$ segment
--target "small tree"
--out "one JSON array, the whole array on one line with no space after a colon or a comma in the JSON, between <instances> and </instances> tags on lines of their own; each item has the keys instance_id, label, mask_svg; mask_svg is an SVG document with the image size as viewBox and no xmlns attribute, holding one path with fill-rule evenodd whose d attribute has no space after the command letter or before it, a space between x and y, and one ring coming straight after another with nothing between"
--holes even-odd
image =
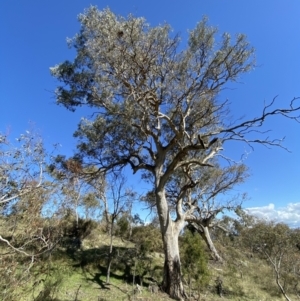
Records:
<instances>
[{"instance_id":1,"label":"small tree","mask_svg":"<svg viewBox=\"0 0 300 301\"><path fill-rule=\"evenodd\" d=\"M126 182L125 177L121 174L113 174L107 182L106 186L98 190L99 198L103 201L104 205L104 214L106 219L107 227L110 239L109 250L107 256L107 271L106 282L110 284L110 275L111 267L114 255L113 241L114 239L116 223L119 221L120 233L122 233L127 230L127 218L121 226L120 219L122 222L122 216L130 207L135 198L135 193L130 189L126 189L124 186Z\"/></svg>"},{"instance_id":2,"label":"small tree","mask_svg":"<svg viewBox=\"0 0 300 301\"><path fill-rule=\"evenodd\" d=\"M272 268L275 275L275 281L281 293L287 301L292 301L288 295L288 285L291 284L291 280L293 276L300 277L293 272L295 267L299 265L300 257L296 255L298 251L297 245L299 241L299 236L297 235L297 231L294 231L285 224L281 223L268 222L257 219L256 223L249 228L244 228L241 233L241 237L245 246L251 248L254 253L258 253L261 257L265 259Z\"/></svg>"},{"instance_id":3,"label":"small tree","mask_svg":"<svg viewBox=\"0 0 300 301\"><path fill-rule=\"evenodd\" d=\"M192 291L195 290L198 294L198 300L200 300L200 292L203 287L208 283L210 276L207 261L208 260L204 250L203 244L201 239L197 233L186 229L183 235L180 240L180 246L181 256L183 271L184 278L186 279L189 289L189 298L191 298Z\"/></svg>"},{"instance_id":4,"label":"small tree","mask_svg":"<svg viewBox=\"0 0 300 301\"><path fill-rule=\"evenodd\" d=\"M160 233L159 229L152 224L147 225L141 225L133 227L131 241L135 243L135 255L134 262L135 266L134 267L136 273L137 271L140 279L140 284L143 285L143 280L145 275L149 274L153 281L158 282L154 274L155 270L153 265L153 257L150 253L157 252L163 252L163 247L162 242L160 237ZM152 287L150 284L150 292Z\"/></svg>"},{"instance_id":5,"label":"small tree","mask_svg":"<svg viewBox=\"0 0 300 301\"><path fill-rule=\"evenodd\" d=\"M254 64L253 56L254 51L247 41L245 35L237 35L233 41L228 33L216 39L217 29L208 25L207 19L203 19L189 35L187 47L181 51L178 35L172 34L170 26L166 24L151 28L144 18L137 18L131 15L127 18L117 16L108 9L100 11L95 7L91 7L78 17L82 28L74 38L69 40L70 47L74 47L77 53L73 62L66 61L52 68L50 73L63 83L56 90L57 103L71 110L83 105L93 108L95 112L90 119L82 118L75 136L79 139L77 156L85 166L97 166L97 174L101 171L105 172L129 165L134 173L141 171L142 177L152 181L157 211L159 217L165 257L163 289L174 298L183 299L185 295L181 278L181 267L178 243L179 234L183 228L187 217L195 210L194 205L188 210L183 210L184 199L188 190L198 184L198 177L204 167L212 167L222 152L224 143L230 141L241 141L250 145L257 143L272 146L281 146L281 140L264 137L265 131L259 129L268 117L279 115L299 121L292 114L300 109L295 103L296 98L291 101L287 109L272 109L275 99L268 105L264 106L260 115L248 120L231 120L229 101L217 97L229 82L235 82L240 76L253 68ZM181 194L175 205L169 203L166 193L167 185L178 173L181 177Z\"/></svg>"},{"instance_id":6,"label":"small tree","mask_svg":"<svg viewBox=\"0 0 300 301\"><path fill-rule=\"evenodd\" d=\"M183 211L190 213L186 215L186 220L189 224L189 229L197 231L203 239L207 246L214 260L222 262L223 260L215 247L210 235L211 228L221 227L219 221L216 216L224 211L232 211L239 207L244 199L245 195L241 197L237 195L228 199L227 193L231 191L235 186L243 182L248 175L246 166L242 164L236 164L232 166L221 168L216 162L214 167L205 167L198 176L194 186L187 190L183 199ZM178 176L172 184L167 186L167 192L170 199L168 203L172 203L172 199L175 206L182 193L181 188L183 186L178 183L182 177Z\"/></svg>"},{"instance_id":7,"label":"small tree","mask_svg":"<svg viewBox=\"0 0 300 301\"><path fill-rule=\"evenodd\" d=\"M82 241L91 231L96 225L92 219L88 219L88 212L94 211L101 212L101 203L94 185L94 183L82 176L83 172L83 167L79 160L73 159L66 159L65 156L59 155L46 167L53 177L58 188L58 193L52 196L59 208L59 217L63 223L64 237L65 237L64 244L69 247L74 251L81 247ZM98 186L102 184L101 177L93 181L99 181ZM86 219L83 218L84 212Z\"/></svg>"},{"instance_id":8,"label":"small tree","mask_svg":"<svg viewBox=\"0 0 300 301\"><path fill-rule=\"evenodd\" d=\"M1 283L0 286L0 300L15 300L17 292L16 288L26 281L30 278L30 269L42 254L49 253L53 250L60 238L59 231L59 227L60 221L51 217L58 208L52 208L51 212L45 212L52 205L51 195L57 191L57 186L52 182L51 178L46 171L46 166L50 160L48 155L45 151L41 137L34 133L27 131L18 138L15 143L10 142L6 135L0 134L0 247L1 251L0 257L1 261L0 272Z\"/></svg>"},{"instance_id":9,"label":"small tree","mask_svg":"<svg viewBox=\"0 0 300 301\"><path fill-rule=\"evenodd\" d=\"M101 210L100 200L97 196L97 192L94 186L94 182L97 181L98 185L103 185L101 178L96 179L92 182L82 176L84 171L80 161L73 159L68 160L63 156L60 155L56 157L54 162L48 166L48 169L56 180L57 184L60 188L60 192L56 199L60 200L61 206L64 212L61 213L64 215L74 215L76 226L78 229L80 214L82 218L84 212L87 220L90 211L95 210Z\"/></svg>"}]
</instances>

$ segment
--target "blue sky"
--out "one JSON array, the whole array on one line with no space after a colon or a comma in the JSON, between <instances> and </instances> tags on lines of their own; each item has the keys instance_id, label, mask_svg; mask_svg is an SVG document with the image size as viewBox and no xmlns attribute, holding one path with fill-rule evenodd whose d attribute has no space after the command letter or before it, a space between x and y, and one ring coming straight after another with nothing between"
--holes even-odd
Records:
<instances>
[{"instance_id":1,"label":"blue sky","mask_svg":"<svg viewBox=\"0 0 300 301\"><path fill-rule=\"evenodd\" d=\"M99 9L108 7L117 14L125 15L132 13L137 16L143 16L153 26L166 22L170 23L175 32L181 33L184 48L188 29L193 29L204 15L208 16L210 24L219 28L220 33L227 32L231 34L244 33L256 50L257 68L241 78L239 83L231 85L231 89L221 94L220 98L228 98L232 104L232 112L235 117L245 116L249 117L258 115L265 102L269 102L278 94L276 106L280 107L287 106L292 98L300 95L300 0L206 0L154 0L150 1L138 0L117 1L55 0L42 1L34 0L1 0L0 5L0 35L1 39L0 54L0 132L9 132L11 137L16 137L27 129L30 121L35 123L36 128L40 130L49 149L52 143L62 143L61 153L71 155L77 144L72 135L80 118L88 112L84 109L72 113L56 105L53 92L58 83L50 75L49 68L63 61L74 57L74 51L67 48L66 38L74 36L79 29L77 15L90 5L97 5ZM245 184L239 187L239 192L248 192L249 200L243 205L259 215L300 225L300 144L298 140L300 132L300 124L279 118L275 118L267 122L266 127L272 130L273 137L287 137L284 144L292 153L277 148L269 149L259 146L249 153L245 162L250 168L251 176ZM250 151L244 144L227 144L225 150L227 155L237 159L244 153ZM136 179L141 189L144 184Z\"/></svg>"}]
</instances>

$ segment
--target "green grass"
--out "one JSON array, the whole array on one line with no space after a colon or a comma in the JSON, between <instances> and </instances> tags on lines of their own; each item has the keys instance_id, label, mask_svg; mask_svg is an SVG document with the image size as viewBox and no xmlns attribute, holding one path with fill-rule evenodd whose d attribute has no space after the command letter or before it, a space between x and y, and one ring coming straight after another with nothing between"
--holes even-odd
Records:
<instances>
[{"instance_id":1,"label":"green grass","mask_svg":"<svg viewBox=\"0 0 300 301\"><path fill-rule=\"evenodd\" d=\"M148 254L150 259L149 272L144 279L144 287L141 294L134 294L134 287L131 278L127 278L128 274L133 272L132 252L134 247L132 243L116 238L114 244L117 251L117 255L112 267L110 284L106 283L105 253L108 247L108 236L95 230L84 240L82 250L73 250L62 248L43 261L37 262L30 272L32 276L26 286L20 287L16 290L17 301L88 301L127 300L154 301L171 300L167 295L161 292L157 294L151 294L146 287L149 283L148 277L152 277L159 282L162 278L163 255L159 253ZM240 252L236 249L227 248L217 245L226 261L223 265L210 261L209 266L211 277L209 284L202 292L199 300L210 301L224 300L243 301L275 301L284 300L278 291L271 268L264 261ZM223 297L218 297L215 280L219 277L223 282ZM288 293L292 300L298 300L297 296Z\"/></svg>"},{"instance_id":2,"label":"green grass","mask_svg":"<svg viewBox=\"0 0 300 301\"><path fill-rule=\"evenodd\" d=\"M20 301L28 301L35 300L39 294L42 296L42 292L46 290L48 283L52 290L53 293L47 299L43 298L37 300L39 301L43 300L68 301L73 301L75 300L80 301L127 300L169 300L168 296L162 293L154 298L144 287L142 293L135 297L134 292L134 287L129 283L125 283L122 279L122 273L112 273L110 284L106 284L106 274L103 273L104 269L88 269L74 268L72 271L72 267L62 269L61 265L54 263L50 277L48 277L48 282L46 280L35 286L34 292L29 293L27 290L27 296L21 299ZM61 272L65 269L65 273Z\"/></svg>"}]
</instances>

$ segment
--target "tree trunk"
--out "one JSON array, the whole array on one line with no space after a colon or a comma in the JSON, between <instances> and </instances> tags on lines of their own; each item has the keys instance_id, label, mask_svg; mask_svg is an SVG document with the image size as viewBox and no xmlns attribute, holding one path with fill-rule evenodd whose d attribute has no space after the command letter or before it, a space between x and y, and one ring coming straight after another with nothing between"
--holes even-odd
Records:
<instances>
[{"instance_id":1,"label":"tree trunk","mask_svg":"<svg viewBox=\"0 0 300 301\"><path fill-rule=\"evenodd\" d=\"M221 257L216 249L212 240L211 239L208 227L202 226L202 231L199 231L199 232L201 236L204 240L211 253L214 260L221 262L223 262L223 261L222 257Z\"/></svg>"},{"instance_id":2,"label":"tree trunk","mask_svg":"<svg viewBox=\"0 0 300 301\"><path fill-rule=\"evenodd\" d=\"M222 263L223 261L222 257L221 257L216 249L212 240L210 236L209 229L208 227L203 224L201 224L191 223L190 225L192 229L196 230L200 235L202 237L206 244L209 249L212 256L215 261L218 261Z\"/></svg>"},{"instance_id":3,"label":"tree trunk","mask_svg":"<svg viewBox=\"0 0 300 301\"><path fill-rule=\"evenodd\" d=\"M163 282L162 286L163 290L173 298L177 300L185 300L187 297L184 291L182 280L181 267L178 239L180 231L181 231L184 225L184 221L179 219L174 222L170 216L168 205L165 196L165 192L163 191L156 194L157 206L162 236L164 248L165 258L164 269Z\"/></svg>"},{"instance_id":4,"label":"tree trunk","mask_svg":"<svg viewBox=\"0 0 300 301\"><path fill-rule=\"evenodd\" d=\"M183 286L182 280L181 269L181 265L179 252L178 239L178 233L172 233L172 235L169 234L164 235L165 262L164 265L164 270L163 287L164 291L170 295L170 297L174 298L178 300L184 300L186 297ZM166 232L171 232L170 230ZM169 227L172 228L172 225Z\"/></svg>"},{"instance_id":5,"label":"tree trunk","mask_svg":"<svg viewBox=\"0 0 300 301\"><path fill-rule=\"evenodd\" d=\"M110 278L111 266L112 260L112 256L111 252L108 256L107 268L106 283L109 284L110 284Z\"/></svg>"},{"instance_id":6,"label":"tree trunk","mask_svg":"<svg viewBox=\"0 0 300 301\"><path fill-rule=\"evenodd\" d=\"M113 258L113 235L114 221L114 217L113 217L111 222L110 229L110 243L108 256L107 267L106 283L110 284L110 278L111 266Z\"/></svg>"},{"instance_id":7,"label":"tree trunk","mask_svg":"<svg viewBox=\"0 0 300 301\"><path fill-rule=\"evenodd\" d=\"M276 282L281 292L287 301L291 301L291 300L286 293L286 292L282 285L281 284L279 279L280 279L279 273L278 270L275 269L276 275Z\"/></svg>"}]
</instances>

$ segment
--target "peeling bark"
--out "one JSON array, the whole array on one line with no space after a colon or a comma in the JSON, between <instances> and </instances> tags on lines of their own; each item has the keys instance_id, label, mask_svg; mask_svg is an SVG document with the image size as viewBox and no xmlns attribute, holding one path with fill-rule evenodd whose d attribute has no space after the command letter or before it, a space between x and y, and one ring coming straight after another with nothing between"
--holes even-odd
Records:
<instances>
[{"instance_id":1,"label":"peeling bark","mask_svg":"<svg viewBox=\"0 0 300 301\"><path fill-rule=\"evenodd\" d=\"M164 273L164 280L163 287L164 291L177 300L183 300L185 299L185 295L183 286L180 274L181 273L180 264L179 258L175 258L174 260L170 260L165 262Z\"/></svg>"}]
</instances>

